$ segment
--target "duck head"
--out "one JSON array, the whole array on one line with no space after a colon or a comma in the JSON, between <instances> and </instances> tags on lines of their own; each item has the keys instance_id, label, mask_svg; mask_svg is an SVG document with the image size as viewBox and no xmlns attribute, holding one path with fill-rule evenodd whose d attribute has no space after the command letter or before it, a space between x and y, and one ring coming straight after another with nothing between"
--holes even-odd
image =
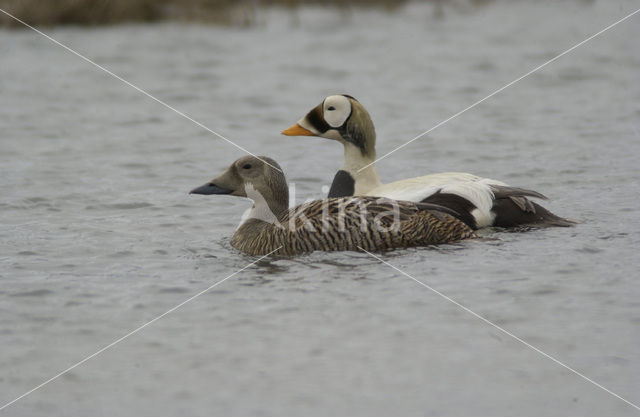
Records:
<instances>
[{"instance_id":1,"label":"duck head","mask_svg":"<svg viewBox=\"0 0 640 417\"><path fill-rule=\"evenodd\" d=\"M327 97L318 105L312 109L294 125L285 130L281 133L288 136L316 136L339 141L346 147L355 147L360 151L363 157L375 159L375 143L376 139L375 128L368 112L354 97L347 95L333 95Z\"/></svg>"},{"instance_id":2,"label":"duck head","mask_svg":"<svg viewBox=\"0 0 640 417\"><path fill-rule=\"evenodd\" d=\"M288 188L285 177L278 163L269 157L261 156L245 156L237 160L220 175L207 183L190 191L190 194L213 195L230 195L251 198L254 202L254 209L268 210L276 216L288 207Z\"/></svg>"}]
</instances>

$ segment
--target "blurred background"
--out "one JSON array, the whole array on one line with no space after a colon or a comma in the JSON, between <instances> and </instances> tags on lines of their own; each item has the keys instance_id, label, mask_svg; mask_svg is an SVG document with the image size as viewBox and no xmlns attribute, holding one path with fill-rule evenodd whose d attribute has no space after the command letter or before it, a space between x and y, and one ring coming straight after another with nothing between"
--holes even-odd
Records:
<instances>
[{"instance_id":1,"label":"blurred background","mask_svg":"<svg viewBox=\"0 0 640 417\"><path fill-rule=\"evenodd\" d=\"M359 9L369 8L392 11L410 2L406 0L129 0L67 0L51 1L29 0L0 0L0 7L17 17L34 25L51 25L66 24L87 25L110 24L130 22L179 21L207 22L230 25L250 25L258 23L260 10L265 8L274 7L293 10L306 6L314 6L334 8L346 13ZM445 7L465 8L484 5L495 0L415 0L411 3L422 2L433 4L435 16L441 15ZM18 26L17 22L5 15L0 15L0 24L7 26ZM591 3L596 0L577 0L586 3Z\"/></svg>"}]
</instances>

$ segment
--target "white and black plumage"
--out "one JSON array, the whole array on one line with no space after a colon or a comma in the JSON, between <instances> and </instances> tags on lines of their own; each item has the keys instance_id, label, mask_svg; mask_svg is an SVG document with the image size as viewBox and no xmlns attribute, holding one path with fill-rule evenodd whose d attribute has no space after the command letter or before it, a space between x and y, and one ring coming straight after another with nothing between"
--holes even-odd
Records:
<instances>
[{"instance_id":1,"label":"white and black plumage","mask_svg":"<svg viewBox=\"0 0 640 417\"><path fill-rule=\"evenodd\" d=\"M532 190L509 186L503 182L460 172L439 173L397 181L383 185L380 181L374 162L376 158L375 144L376 136L374 125L366 109L354 98L348 95L334 95L326 98L295 124L281 133L290 136L316 136L338 141L344 145L344 164L335 176L328 197L358 195L379 196L394 199L438 204L452 209L459 213L458 217L474 229L486 227L510 227L526 225L549 226L571 226L574 222L557 216L535 202L530 201L527 197L546 199L544 195Z\"/></svg>"},{"instance_id":2,"label":"white and black plumage","mask_svg":"<svg viewBox=\"0 0 640 417\"><path fill-rule=\"evenodd\" d=\"M450 209L433 204L391 200L379 197L346 197L317 200L289 209L288 189L285 178L278 165L272 158L247 156L236 160L223 174L206 184L191 191L194 194L225 194L251 198L254 202L249 218L237 229L231 241L232 247L251 255L265 255L277 250L273 255L293 255L317 251L357 251L361 249L372 251L454 242L475 236L471 228L457 218L457 213Z\"/></svg>"}]
</instances>

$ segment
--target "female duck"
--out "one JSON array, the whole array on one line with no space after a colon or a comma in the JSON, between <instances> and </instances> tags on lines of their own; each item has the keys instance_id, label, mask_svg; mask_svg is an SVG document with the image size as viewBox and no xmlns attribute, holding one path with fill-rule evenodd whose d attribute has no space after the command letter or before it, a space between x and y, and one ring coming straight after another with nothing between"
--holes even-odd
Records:
<instances>
[{"instance_id":1,"label":"female duck","mask_svg":"<svg viewBox=\"0 0 640 417\"><path fill-rule=\"evenodd\" d=\"M251 255L264 255L275 251L275 255L293 255L315 251L355 251L362 250L373 251L453 242L474 236L473 230L453 216L457 214L450 209L436 205L391 200L377 197L346 197L312 201L290 209L287 183L279 166L272 158L247 156L236 160L223 174L206 184L191 191L194 194L226 194L249 198L255 201L248 219L237 230L231 240L232 247Z\"/></svg>"},{"instance_id":2,"label":"female duck","mask_svg":"<svg viewBox=\"0 0 640 417\"><path fill-rule=\"evenodd\" d=\"M281 133L290 136L317 136L342 142L344 149L344 164L335 176L328 197L359 195L386 197L391 199L433 203L448 207L459 213L459 218L474 229L493 226L508 227L530 224L541 226L569 226L575 223L559 217L532 201L526 197L547 198L535 191L509 186L503 182L479 177L466 173L452 172L433 174L394 182L384 185L380 181L374 163L376 156L375 146L376 136L373 123L366 109L353 97L346 95L334 95L328 97L294 125Z\"/></svg>"}]
</instances>

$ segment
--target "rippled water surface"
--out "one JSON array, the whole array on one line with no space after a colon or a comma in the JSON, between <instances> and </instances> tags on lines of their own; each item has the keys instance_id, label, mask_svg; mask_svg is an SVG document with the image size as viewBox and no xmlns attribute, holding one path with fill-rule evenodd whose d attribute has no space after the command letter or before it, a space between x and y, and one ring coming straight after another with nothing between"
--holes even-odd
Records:
<instances>
[{"instance_id":1,"label":"rippled water surface","mask_svg":"<svg viewBox=\"0 0 640 417\"><path fill-rule=\"evenodd\" d=\"M637 410L364 253L317 253L292 259L269 259L229 276L255 259L232 250L228 241L249 201L227 197L188 196L188 191L218 174L243 152L30 30L0 31L0 405L10 401L213 284L226 281L2 411L0 415L23 416L297 416L631 416ZM380 176L387 181L441 171L467 171L543 192L552 199L544 204L558 214L582 221L578 227L514 233L487 231L488 240L382 254L388 262L636 404L640 403L640 304L639 300L640 194L640 15L635 16L380 162ZM305 9L295 13L275 10L259 13L257 26L243 29L176 24L46 29L52 36L252 152L275 157L295 185L297 201L320 196L343 158L339 145L315 138L291 138L278 135L327 95L346 91L367 106L377 126L380 156L638 8L635 1L545 2L496 2L480 7L445 7L442 18L428 5L413 5L394 12Z\"/></svg>"}]
</instances>

